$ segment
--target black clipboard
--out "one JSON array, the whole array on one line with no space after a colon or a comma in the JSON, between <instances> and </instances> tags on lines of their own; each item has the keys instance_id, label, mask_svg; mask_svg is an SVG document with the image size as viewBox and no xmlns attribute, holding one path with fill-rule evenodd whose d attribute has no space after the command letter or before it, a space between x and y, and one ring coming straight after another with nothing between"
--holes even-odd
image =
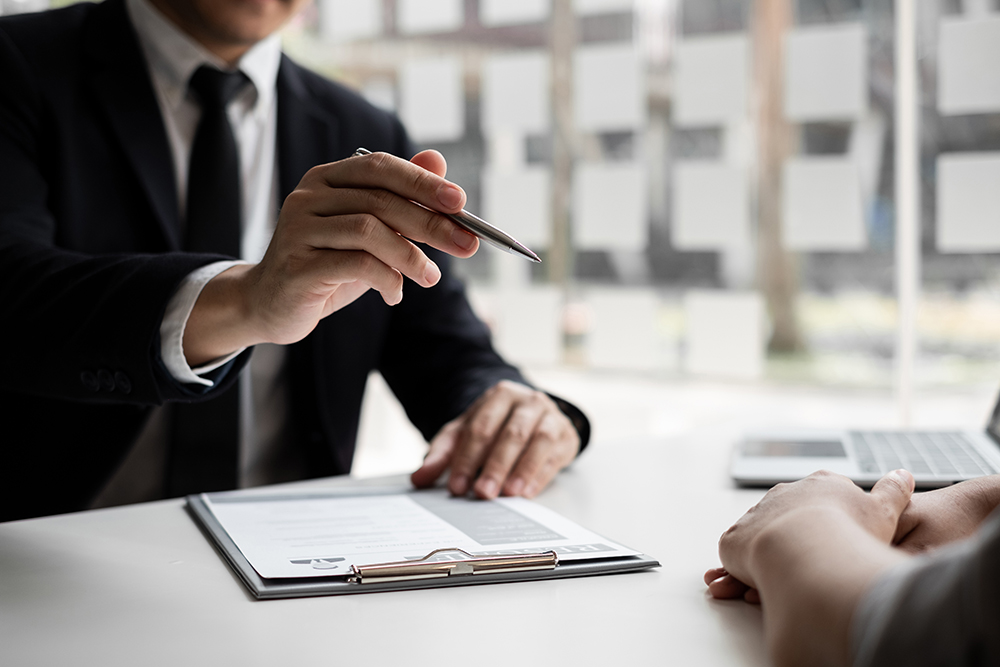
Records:
<instances>
[{"instance_id":1,"label":"black clipboard","mask_svg":"<svg viewBox=\"0 0 1000 667\"><path fill-rule=\"evenodd\" d=\"M645 554L560 562L554 551L528 555L527 564L524 553L508 559L472 557L468 560L451 561L453 571L424 577L426 570L421 571L421 563L431 562L429 558L407 563L389 563L355 569L354 577L341 576L297 578L265 579L259 575L212 512L200 495L187 496L186 507L206 535L253 596L258 599L276 599L395 591L486 584L519 582L635 572L657 567L661 564ZM374 576L365 573L399 566L410 568L421 576ZM436 551L454 551L444 547Z\"/></svg>"}]
</instances>

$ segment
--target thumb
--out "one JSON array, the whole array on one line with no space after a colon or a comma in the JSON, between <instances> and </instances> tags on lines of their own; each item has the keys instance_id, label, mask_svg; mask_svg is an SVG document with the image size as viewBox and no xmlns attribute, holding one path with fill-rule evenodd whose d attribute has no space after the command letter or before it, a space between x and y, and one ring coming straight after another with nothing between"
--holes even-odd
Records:
<instances>
[{"instance_id":1,"label":"thumb","mask_svg":"<svg viewBox=\"0 0 1000 667\"><path fill-rule=\"evenodd\" d=\"M870 494L872 498L876 500L880 507L884 508L888 514L892 524L887 536L889 539L894 534L900 517L907 506L913 494L915 486L915 481L911 473L903 469L899 469L889 473L879 480L873 487Z\"/></svg>"},{"instance_id":2,"label":"thumb","mask_svg":"<svg viewBox=\"0 0 1000 667\"><path fill-rule=\"evenodd\" d=\"M412 157L410 161L415 164L441 177L445 177L447 172L447 164L445 159L441 153L433 149L429 149L421 152Z\"/></svg>"},{"instance_id":3,"label":"thumb","mask_svg":"<svg viewBox=\"0 0 1000 667\"><path fill-rule=\"evenodd\" d=\"M418 488L425 488L433 485L450 464L452 453L455 447L460 424L457 420L445 425L432 440L427 454L420 468L411 475L411 482Z\"/></svg>"}]
</instances>

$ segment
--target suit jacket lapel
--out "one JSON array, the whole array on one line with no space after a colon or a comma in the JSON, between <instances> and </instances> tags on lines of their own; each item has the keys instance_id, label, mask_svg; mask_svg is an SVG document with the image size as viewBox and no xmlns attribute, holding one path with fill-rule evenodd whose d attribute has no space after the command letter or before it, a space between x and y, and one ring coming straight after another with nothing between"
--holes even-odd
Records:
<instances>
[{"instance_id":1,"label":"suit jacket lapel","mask_svg":"<svg viewBox=\"0 0 1000 667\"><path fill-rule=\"evenodd\" d=\"M338 140L338 125L335 118L315 102L297 66L283 55L279 70L277 84L278 106L277 132L279 183L280 196L282 200L292 192L306 172L314 166L328 162L341 155L342 149Z\"/></svg>"},{"instance_id":2,"label":"suit jacket lapel","mask_svg":"<svg viewBox=\"0 0 1000 667\"><path fill-rule=\"evenodd\" d=\"M92 84L98 101L105 109L112 128L150 201L158 225L169 248L174 251L181 248L175 174L165 129L138 40L127 17L123 0L107 0L95 8L85 36L85 54L94 61Z\"/></svg>"}]
</instances>

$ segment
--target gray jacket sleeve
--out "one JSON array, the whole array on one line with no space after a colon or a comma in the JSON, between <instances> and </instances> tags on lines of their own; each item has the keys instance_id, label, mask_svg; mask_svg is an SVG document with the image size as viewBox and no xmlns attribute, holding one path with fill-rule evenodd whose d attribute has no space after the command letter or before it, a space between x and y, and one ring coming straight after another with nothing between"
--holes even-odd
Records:
<instances>
[{"instance_id":1,"label":"gray jacket sleeve","mask_svg":"<svg viewBox=\"0 0 1000 667\"><path fill-rule=\"evenodd\" d=\"M883 665L906 665L910 667L1000 665L1000 508L987 519L977 536L930 555L914 558L881 576L863 598L853 620L852 637L856 667L871 667Z\"/></svg>"}]
</instances>

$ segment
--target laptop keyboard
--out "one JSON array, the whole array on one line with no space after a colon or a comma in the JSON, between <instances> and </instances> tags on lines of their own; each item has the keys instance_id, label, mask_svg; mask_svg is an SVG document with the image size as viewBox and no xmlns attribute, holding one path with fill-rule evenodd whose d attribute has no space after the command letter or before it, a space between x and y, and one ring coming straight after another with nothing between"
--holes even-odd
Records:
<instances>
[{"instance_id":1,"label":"laptop keyboard","mask_svg":"<svg viewBox=\"0 0 1000 667\"><path fill-rule=\"evenodd\" d=\"M903 468L916 475L976 476L996 473L995 468L978 453L969 439L961 432L852 432L851 440L860 469L867 473L884 474L892 470Z\"/></svg>"}]
</instances>

